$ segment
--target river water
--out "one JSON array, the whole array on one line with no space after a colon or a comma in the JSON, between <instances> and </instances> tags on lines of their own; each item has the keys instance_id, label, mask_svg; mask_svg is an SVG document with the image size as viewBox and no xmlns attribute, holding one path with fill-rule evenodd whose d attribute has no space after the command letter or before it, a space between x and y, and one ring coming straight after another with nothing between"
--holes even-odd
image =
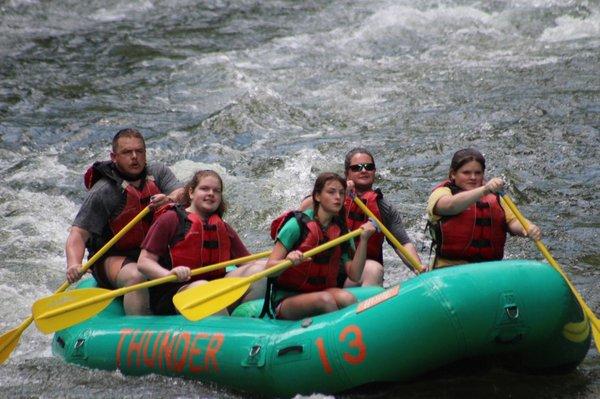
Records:
<instances>
[{"instance_id":1,"label":"river water","mask_svg":"<svg viewBox=\"0 0 600 399\"><path fill-rule=\"evenodd\" d=\"M199 168L216 168L225 178L225 195L231 206L226 216L253 252L270 248L266 227L275 215L296 205L320 171L342 171L343 153L357 145L369 147L377 157L379 186L400 211L424 259L428 257L424 210L431 187L445 176L453 151L470 145L478 148L488 157L488 176L503 176L510 184L510 192L525 215L542 227L545 242L596 314L600 313L599 191L600 179L600 7L599 1L542 0L256 1L246 0L78 1L0 0L0 330L4 333L26 318L35 299L51 294L64 280L64 243L71 222L84 196L82 173L95 160L108 158L110 138L122 127L134 126L146 134L149 160L167 162L182 180ZM50 339L31 326L0 371L0 397L125 397L240 398L239 394L197 382L159 376L131 377L73 367L50 355ZM371 387L340 397L363 398L507 398L595 398L600 396L600 357L594 348L576 371L566 376L526 376L497 369L480 370L464 375L435 375L418 382ZM529 240L509 239L507 258L542 258ZM387 248L386 286L412 277Z\"/></svg>"}]
</instances>

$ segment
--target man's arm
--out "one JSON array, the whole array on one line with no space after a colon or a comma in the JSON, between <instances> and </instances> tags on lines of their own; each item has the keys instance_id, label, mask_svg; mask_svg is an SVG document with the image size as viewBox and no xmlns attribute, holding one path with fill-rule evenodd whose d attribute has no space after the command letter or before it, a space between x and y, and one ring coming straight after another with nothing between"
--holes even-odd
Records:
<instances>
[{"instance_id":1,"label":"man's arm","mask_svg":"<svg viewBox=\"0 0 600 399\"><path fill-rule=\"evenodd\" d=\"M148 166L148 173L155 177L155 181L161 191L161 192L170 194L179 189L183 188L184 184L180 182L171 170L165 164L159 163L154 163L149 165Z\"/></svg>"},{"instance_id":2,"label":"man's arm","mask_svg":"<svg viewBox=\"0 0 600 399\"><path fill-rule=\"evenodd\" d=\"M80 279L82 275L80 272L86 248L86 241L90 238L90 234L88 231L76 226L72 226L69 233L66 243L65 251L66 255L66 262L67 266L66 275L68 282L72 284Z\"/></svg>"},{"instance_id":3,"label":"man's arm","mask_svg":"<svg viewBox=\"0 0 600 399\"><path fill-rule=\"evenodd\" d=\"M174 190L167 195L170 201L175 202L180 202L181 198L182 199L184 193L184 189L185 188L181 187Z\"/></svg>"},{"instance_id":4,"label":"man's arm","mask_svg":"<svg viewBox=\"0 0 600 399\"><path fill-rule=\"evenodd\" d=\"M179 181L171 170L165 165L161 163L156 163L148 166L150 174L154 176L156 183L161 191L161 193L153 196L150 203L151 207L155 209L170 202L179 202L182 198L184 190L183 184Z\"/></svg>"},{"instance_id":5,"label":"man's arm","mask_svg":"<svg viewBox=\"0 0 600 399\"><path fill-rule=\"evenodd\" d=\"M173 191L167 195L162 193L153 195L150 199L150 203L149 205L151 209L157 209L166 204L173 202L178 203L182 198L184 190L183 187L177 189Z\"/></svg>"}]
</instances>

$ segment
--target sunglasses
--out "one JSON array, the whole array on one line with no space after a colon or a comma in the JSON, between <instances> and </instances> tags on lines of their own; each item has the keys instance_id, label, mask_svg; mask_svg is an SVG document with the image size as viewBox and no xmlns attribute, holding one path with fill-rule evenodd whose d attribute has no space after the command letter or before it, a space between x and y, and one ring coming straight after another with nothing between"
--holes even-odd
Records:
<instances>
[{"instance_id":1,"label":"sunglasses","mask_svg":"<svg viewBox=\"0 0 600 399\"><path fill-rule=\"evenodd\" d=\"M373 163L361 163L349 166L350 171L357 172L365 170L368 171L374 171L375 169L375 164Z\"/></svg>"}]
</instances>

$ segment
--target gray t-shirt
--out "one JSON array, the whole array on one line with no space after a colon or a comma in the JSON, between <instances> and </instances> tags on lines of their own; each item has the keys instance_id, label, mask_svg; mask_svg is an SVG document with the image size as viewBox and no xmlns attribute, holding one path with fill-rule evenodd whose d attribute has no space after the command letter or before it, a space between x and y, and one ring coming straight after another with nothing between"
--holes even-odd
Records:
<instances>
[{"instance_id":1,"label":"gray t-shirt","mask_svg":"<svg viewBox=\"0 0 600 399\"><path fill-rule=\"evenodd\" d=\"M378 206L380 211L383 225L387 227L390 232L395 236L402 245L404 245L411 242L411 241L403 226L402 218L399 213L385 198L381 198L378 202Z\"/></svg>"},{"instance_id":2,"label":"gray t-shirt","mask_svg":"<svg viewBox=\"0 0 600 399\"><path fill-rule=\"evenodd\" d=\"M117 216L117 212L122 200L122 188L113 181L104 177L95 183L84 200L80 209L72 225L83 229L96 236L100 237L107 234L109 220ZM183 186L177 179L170 169L166 165L159 163L147 164L147 174L153 177L156 184L162 193L168 194L177 189Z\"/></svg>"}]
</instances>

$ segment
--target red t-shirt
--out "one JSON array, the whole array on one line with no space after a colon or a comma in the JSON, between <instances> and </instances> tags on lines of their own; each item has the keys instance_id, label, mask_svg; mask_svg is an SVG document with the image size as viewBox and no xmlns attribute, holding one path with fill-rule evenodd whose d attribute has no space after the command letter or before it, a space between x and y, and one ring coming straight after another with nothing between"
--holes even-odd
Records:
<instances>
[{"instance_id":1,"label":"red t-shirt","mask_svg":"<svg viewBox=\"0 0 600 399\"><path fill-rule=\"evenodd\" d=\"M150 228L144 240L141 245L142 248L162 258L168 258L169 254L169 245L173 240L179 228L179 219L175 211L169 210L156 219ZM229 237L231 241L231 250L230 259L251 255L233 228L225 223Z\"/></svg>"}]
</instances>

